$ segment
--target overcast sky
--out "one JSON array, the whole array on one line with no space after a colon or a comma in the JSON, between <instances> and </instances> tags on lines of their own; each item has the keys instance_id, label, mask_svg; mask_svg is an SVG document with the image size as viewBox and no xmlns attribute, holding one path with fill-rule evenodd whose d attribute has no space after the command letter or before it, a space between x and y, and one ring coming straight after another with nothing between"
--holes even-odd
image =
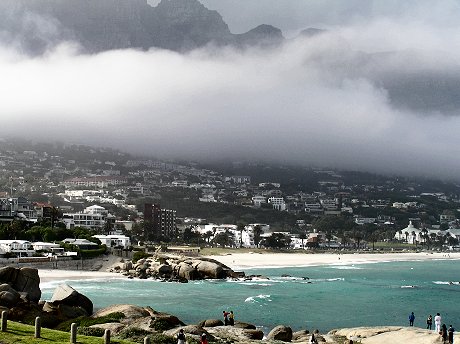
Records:
<instances>
[{"instance_id":1,"label":"overcast sky","mask_svg":"<svg viewBox=\"0 0 460 344\"><path fill-rule=\"evenodd\" d=\"M365 170L383 173L398 173L458 178L460 169L459 146L460 116L434 111L422 114L417 111L392 105L387 91L377 80L396 77L405 71L415 74L428 70L445 75L459 73L460 49L459 9L457 1L383 1L355 0L342 1L246 0L205 0L206 6L220 10L234 32L243 31L260 23L272 24L290 32L311 26L329 29L328 33L311 39L289 41L283 47L270 51L249 50L244 52L225 49L218 52L203 49L186 54L157 50L142 52L129 50L108 52L95 55L81 55L73 44L65 44L41 57L31 58L22 55L10 47L0 47L0 114L1 118L0 135L16 135L44 140L55 139L71 142L110 146L137 153L148 153L157 156L197 159L252 159ZM390 55L362 64L363 55L389 51Z\"/></svg>"}]
</instances>

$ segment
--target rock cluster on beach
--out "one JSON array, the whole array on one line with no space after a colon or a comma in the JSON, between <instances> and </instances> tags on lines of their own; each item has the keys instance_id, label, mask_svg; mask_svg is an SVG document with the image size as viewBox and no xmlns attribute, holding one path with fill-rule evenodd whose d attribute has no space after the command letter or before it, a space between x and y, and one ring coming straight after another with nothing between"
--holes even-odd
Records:
<instances>
[{"instance_id":1,"label":"rock cluster on beach","mask_svg":"<svg viewBox=\"0 0 460 344\"><path fill-rule=\"evenodd\" d=\"M26 268L4 267L0 269L0 311L4 310L8 311L8 319L25 322L31 322L39 315L42 319L42 323L46 326L53 327L61 322L81 316L90 316L93 312L93 302L85 296L81 294L68 285L61 285L57 287L50 301L40 301L41 291L39 286L40 280L38 270L33 268Z\"/></svg>"},{"instance_id":2,"label":"rock cluster on beach","mask_svg":"<svg viewBox=\"0 0 460 344\"><path fill-rule=\"evenodd\" d=\"M135 263L128 261L121 263L112 267L111 271L121 273L126 276L133 278L138 278L142 279L153 278L168 281L186 282L190 280L215 279L235 278L244 277L244 274L235 272L227 266L215 260L206 258L193 258L181 256L161 254L157 254L149 258L141 259Z\"/></svg>"}]
</instances>

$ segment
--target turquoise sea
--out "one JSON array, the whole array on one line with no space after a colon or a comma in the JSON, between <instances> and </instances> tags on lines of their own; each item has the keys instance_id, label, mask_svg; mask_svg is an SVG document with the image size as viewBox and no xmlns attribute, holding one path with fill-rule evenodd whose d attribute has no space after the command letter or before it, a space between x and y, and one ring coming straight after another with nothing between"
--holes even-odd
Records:
<instances>
[{"instance_id":1,"label":"turquoise sea","mask_svg":"<svg viewBox=\"0 0 460 344\"><path fill-rule=\"evenodd\" d=\"M223 310L234 310L236 320L252 323L260 327L266 332L278 324L290 325L294 330L305 329L318 329L323 332L334 328L383 325L408 325L408 314L413 311L416 315L415 326L424 327L427 315L441 313L444 323L460 328L460 261L446 260L429 261L389 262L353 265L336 265L309 267L289 267L245 270L246 274L259 274L267 276L270 280L244 281L199 281L186 284L161 282L150 280L111 279L70 281L65 281L92 300L97 309L113 304L127 303L151 307L156 310L174 314L186 323L196 323L205 319L220 318ZM56 285L63 282L41 283L44 299L50 299ZM280 277L285 273L292 277Z\"/></svg>"}]
</instances>

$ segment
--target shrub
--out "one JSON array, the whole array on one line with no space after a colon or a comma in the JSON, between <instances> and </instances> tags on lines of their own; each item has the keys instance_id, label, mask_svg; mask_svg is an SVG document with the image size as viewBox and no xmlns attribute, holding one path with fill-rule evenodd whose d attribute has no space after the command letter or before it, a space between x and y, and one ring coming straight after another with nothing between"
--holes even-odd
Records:
<instances>
[{"instance_id":1,"label":"shrub","mask_svg":"<svg viewBox=\"0 0 460 344\"><path fill-rule=\"evenodd\" d=\"M142 251L138 251L133 254L133 258L132 259L133 263L135 263L139 260L141 259L150 257L150 255L149 254Z\"/></svg>"},{"instance_id":2,"label":"shrub","mask_svg":"<svg viewBox=\"0 0 460 344\"><path fill-rule=\"evenodd\" d=\"M166 331L176 326L174 325L173 325L169 322L167 320L163 319L160 318L160 319L155 320L152 327L153 327L155 331L160 332Z\"/></svg>"},{"instance_id":3,"label":"shrub","mask_svg":"<svg viewBox=\"0 0 460 344\"><path fill-rule=\"evenodd\" d=\"M160 334L153 334L149 335L149 337L152 343L159 344L174 344L176 343L176 339L173 337L162 334L158 333Z\"/></svg>"},{"instance_id":4,"label":"shrub","mask_svg":"<svg viewBox=\"0 0 460 344\"><path fill-rule=\"evenodd\" d=\"M123 339L128 339L136 342L143 343L143 340L146 336L151 335L151 332L139 328L135 328L133 327L131 328L125 329L120 332L117 336L118 338ZM154 340L153 343L157 343ZM175 344L175 342L171 344Z\"/></svg>"},{"instance_id":5,"label":"shrub","mask_svg":"<svg viewBox=\"0 0 460 344\"><path fill-rule=\"evenodd\" d=\"M104 334L105 330L101 328L89 327L80 327L77 329L77 333L83 335L87 336L102 337Z\"/></svg>"},{"instance_id":6,"label":"shrub","mask_svg":"<svg viewBox=\"0 0 460 344\"><path fill-rule=\"evenodd\" d=\"M65 321L57 326L56 329L67 332L70 331L71 323L76 323L78 327L88 327L93 325L100 324L116 322L120 322L120 320L126 316L120 312L114 312L101 317L93 318L85 316L81 316L77 318Z\"/></svg>"}]
</instances>

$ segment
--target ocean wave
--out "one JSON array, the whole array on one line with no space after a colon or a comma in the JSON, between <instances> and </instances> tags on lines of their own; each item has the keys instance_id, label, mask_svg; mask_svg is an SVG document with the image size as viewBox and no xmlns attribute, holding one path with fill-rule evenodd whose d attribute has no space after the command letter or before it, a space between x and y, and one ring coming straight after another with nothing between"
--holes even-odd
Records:
<instances>
[{"instance_id":1,"label":"ocean wave","mask_svg":"<svg viewBox=\"0 0 460 344\"><path fill-rule=\"evenodd\" d=\"M239 284L244 285L248 285L253 286L251 285L264 286L272 286L273 284L268 283L264 283L248 282L242 282Z\"/></svg>"},{"instance_id":2,"label":"ocean wave","mask_svg":"<svg viewBox=\"0 0 460 344\"><path fill-rule=\"evenodd\" d=\"M443 285L460 285L460 282L446 281L433 281L434 284Z\"/></svg>"},{"instance_id":3,"label":"ocean wave","mask_svg":"<svg viewBox=\"0 0 460 344\"><path fill-rule=\"evenodd\" d=\"M399 288L406 289L414 289L418 287L415 285L404 285Z\"/></svg>"},{"instance_id":4,"label":"ocean wave","mask_svg":"<svg viewBox=\"0 0 460 344\"><path fill-rule=\"evenodd\" d=\"M255 296L247 297L244 302L252 303L256 303L262 301L267 301L271 302L272 300L270 299L271 295L263 294L262 294Z\"/></svg>"},{"instance_id":5,"label":"ocean wave","mask_svg":"<svg viewBox=\"0 0 460 344\"><path fill-rule=\"evenodd\" d=\"M331 268L341 270L359 270L363 269L363 268L352 265L336 265L329 267Z\"/></svg>"}]
</instances>

